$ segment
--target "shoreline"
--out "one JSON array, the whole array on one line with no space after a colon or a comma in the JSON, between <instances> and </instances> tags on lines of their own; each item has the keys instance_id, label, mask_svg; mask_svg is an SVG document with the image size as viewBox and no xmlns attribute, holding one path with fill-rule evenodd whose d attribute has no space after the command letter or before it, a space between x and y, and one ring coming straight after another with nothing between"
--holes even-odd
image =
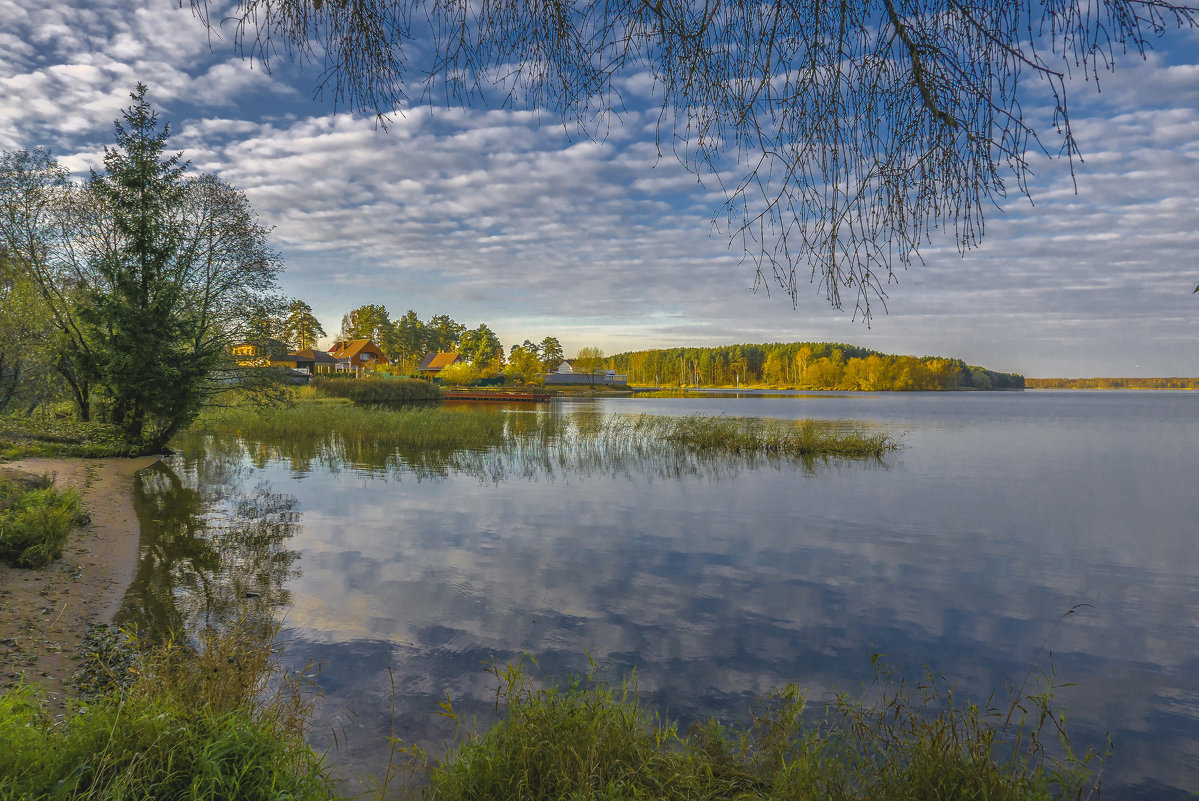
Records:
<instances>
[{"instance_id":1,"label":"shoreline","mask_svg":"<svg viewBox=\"0 0 1199 801\"><path fill-rule=\"evenodd\" d=\"M55 475L55 488L72 488L79 492L90 522L73 530L59 559L41 569L22 569L0 562L0 691L23 681L40 683L46 690L46 700L59 715L65 708L65 694L81 654L83 637L90 623L111 623L135 572L140 545L140 525L132 502L133 475L163 457L157 455L131 458L28 458L0 464L0 471Z\"/></svg>"}]
</instances>

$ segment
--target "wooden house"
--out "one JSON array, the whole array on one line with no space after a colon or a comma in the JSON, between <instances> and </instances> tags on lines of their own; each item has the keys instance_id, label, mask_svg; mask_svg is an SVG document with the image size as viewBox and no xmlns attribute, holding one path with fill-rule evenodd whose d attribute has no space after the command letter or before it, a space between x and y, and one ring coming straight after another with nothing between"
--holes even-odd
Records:
<instances>
[{"instance_id":1,"label":"wooden house","mask_svg":"<svg viewBox=\"0 0 1199 801\"><path fill-rule=\"evenodd\" d=\"M337 362L335 370L359 373L364 370L372 370L380 366L390 364L389 360L371 339L355 339L335 342L328 352Z\"/></svg>"},{"instance_id":2,"label":"wooden house","mask_svg":"<svg viewBox=\"0 0 1199 801\"><path fill-rule=\"evenodd\" d=\"M443 369L448 366L455 363L464 361L463 357L458 352L438 352L426 354L417 368L419 374L425 377L432 378Z\"/></svg>"}]
</instances>

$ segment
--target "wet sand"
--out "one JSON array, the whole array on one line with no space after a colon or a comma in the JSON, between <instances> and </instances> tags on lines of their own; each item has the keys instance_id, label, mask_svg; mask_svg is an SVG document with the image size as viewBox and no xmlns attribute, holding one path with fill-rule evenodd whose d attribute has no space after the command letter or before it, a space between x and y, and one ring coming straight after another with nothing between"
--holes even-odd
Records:
<instances>
[{"instance_id":1,"label":"wet sand","mask_svg":"<svg viewBox=\"0 0 1199 801\"><path fill-rule=\"evenodd\" d=\"M43 569L21 569L0 562L0 690L20 681L42 683L52 707L58 707L80 655L82 639L89 623L110 623L134 574L139 548L140 531L132 500L133 474L159 460L158 456L123 459L68 459L34 458L0 464L0 472L54 473L56 488L72 487L79 491L91 523L73 530L60 558Z\"/></svg>"}]
</instances>

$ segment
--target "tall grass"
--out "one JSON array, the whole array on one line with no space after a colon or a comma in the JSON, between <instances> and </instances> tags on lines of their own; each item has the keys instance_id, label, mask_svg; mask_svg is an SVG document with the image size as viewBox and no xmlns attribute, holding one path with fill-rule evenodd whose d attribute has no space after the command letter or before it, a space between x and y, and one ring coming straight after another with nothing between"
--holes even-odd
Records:
<instances>
[{"instance_id":1,"label":"tall grass","mask_svg":"<svg viewBox=\"0 0 1199 801\"><path fill-rule=\"evenodd\" d=\"M71 529L84 521L81 498L74 489L55 490L51 475L36 477L0 477L0 558L18 567L35 568L45 566L60 556Z\"/></svg>"},{"instance_id":2,"label":"tall grass","mask_svg":"<svg viewBox=\"0 0 1199 801\"><path fill-rule=\"evenodd\" d=\"M1103 757L1091 752L1076 754L1052 707L1052 683L1036 694L1019 694L1001 708L983 708L957 700L953 686L932 674L912 687L878 664L873 698L838 697L818 723L804 726L804 696L792 685L775 692L758 705L747 727L727 727L713 720L684 732L646 711L639 702L634 681L614 685L596 679L595 673L544 687L532 680L525 664L495 670L505 717L482 734L462 733L455 751L438 763L416 748L402 749L413 767L428 780L421 796L428 801L519 801L658 799L665 801L934 801L1040 801L1088 798L1097 793ZM446 702L444 712L457 720L451 704Z\"/></svg>"},{"instance_id":3,"label":"tall grass","mask_svg":"<svg viewBox=\"0 0 1199 801\"><path fill-rule=\"evenodd\" d=\"M376 377L356 378L342 378L318 376L313 378L310 385L318 396L343 398L362 403L410 402L440 400L443 396L441 390L430 382L418 379L384 379Z\"/></svg>"},{"instance_id":4,"label":"tall grass","mask_svg":"<svg viewBox=\"0 0 1199 801\"><path fill-rule=\"evenodd\" d=\"M737 418L694 415L685 417L643 417L636 424L639 430L660 436L662 440L695 452L720 452L801 458L818 457L863 458L879 458L898 447L898 443L886 433L869 434L858 430L844 430L810 420L796 422L755 418Z\"/></svg>"},{"instance_id":5,"label":"tall grass","mask_svg":"<svg viewBox=\"0 0 1199 801\"><path fill-rule=\"evenodd\" d=\"M75 708L68 721L53 725L41 706L39 689L27 684L0 695L0 801L67 799L194 799L300 801L334 798L334 791L320 760L303 742L303 730L312 713L308 697L293 677L279 679L273 652L258 635L235 629L205 636L196 648L168 644L137 661L137 678L127 689L95 698Z\"/></svg>"}]
</instances>

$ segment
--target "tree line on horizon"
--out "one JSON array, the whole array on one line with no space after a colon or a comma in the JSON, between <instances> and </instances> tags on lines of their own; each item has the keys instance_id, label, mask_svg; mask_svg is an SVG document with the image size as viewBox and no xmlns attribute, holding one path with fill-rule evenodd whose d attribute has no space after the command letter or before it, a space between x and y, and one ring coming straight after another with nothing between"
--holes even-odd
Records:
<instances>
[{"instance_id":1,"label":"tree line on horizon","mask_svg":"<svg viewBox=\"0 0 1199 801\"><path fill-rule=\"evenodd\" d=\"M1154 377L1146 378L1124 377L1096 377L1092 378L1026 378L1026 387L1030 389L1199 389L1199 378L1175 377Z\"/></svg>"},{"instance_id":2,"label":"tree line on horizon","mask_svg":"<svg viewBox=\"0 0 1199 801\"><path fill-rule=\"evenodd\" d=\"M841 343L793 342L644 350L618 354L610 358L610 367L627 375L629 383L641 386L752 386L820 390L901 391L974 389L978 390L1023 389L1026 381L1020 374L999 372L967 364L961 359L947 357L894 355Z\"/></svg>"}]
</instances>

